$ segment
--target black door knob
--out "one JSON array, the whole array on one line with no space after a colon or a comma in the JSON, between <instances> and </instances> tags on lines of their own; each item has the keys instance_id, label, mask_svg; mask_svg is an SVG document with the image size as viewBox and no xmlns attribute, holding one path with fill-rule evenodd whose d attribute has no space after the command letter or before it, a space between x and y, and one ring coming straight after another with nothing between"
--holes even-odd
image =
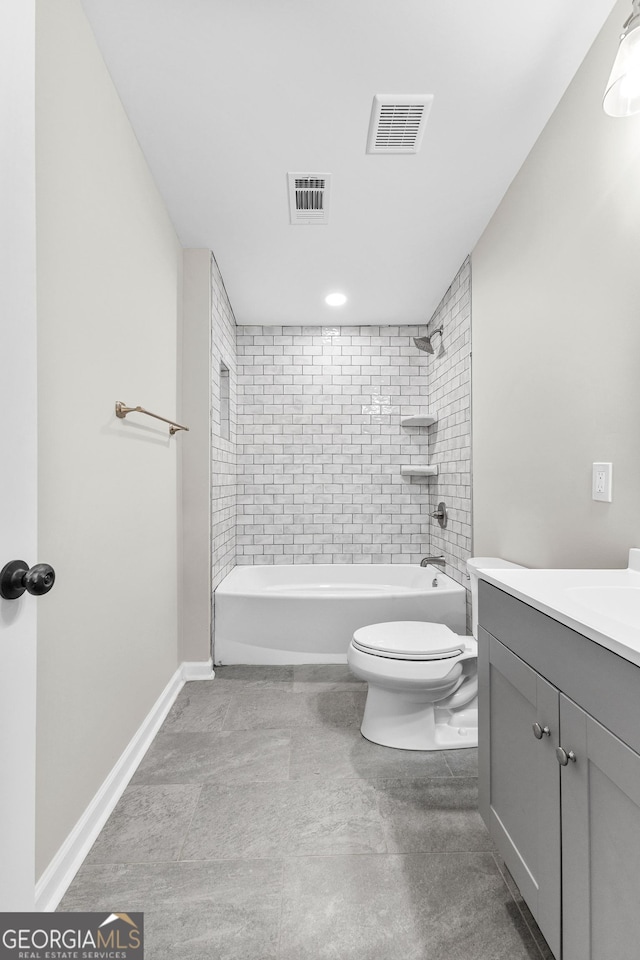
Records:
<instances>
[{"instance_id":1,"label":"black door knob","mask_svg":"<svg viewBox=\"0 0 640 960\"><path fill-rule=\"evenodd\" d=\"M49 592L55 583L55 571L49 564L37 564L30 568L26 562L18 560L6 564L0 572L0 597L7 599L17 599L22 596L25 591L34 596L40 596Z\"/></svg>"}]
</instances>

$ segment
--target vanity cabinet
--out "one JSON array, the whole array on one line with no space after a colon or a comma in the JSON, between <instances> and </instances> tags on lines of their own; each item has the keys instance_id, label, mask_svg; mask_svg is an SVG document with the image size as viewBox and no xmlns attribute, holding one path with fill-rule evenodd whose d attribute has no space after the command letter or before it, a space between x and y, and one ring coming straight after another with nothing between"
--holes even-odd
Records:
<instances>
[{"instance_id":1,"label":"vanity cabinet","mask_svg":"<svg viewBox=\"0 0 640 960\"><path fill-rule=\"evenodd\" d=\"M636 960L640 955L640 668L489 584L480 583L479 675L480 679L479 782L481 812L497 846L557 960Z\"/></svg>"},{"instance_id":2,"label":"vanity cabinet","mask_svg":"<svg viewBox=\"0 0 640 960\"><path fill-rule=\"evenodd\" d=\"M560 768L555 758L555 749L559 743L559 695L556 689L498 640L484 632L479 642L480 740L480 798L481 812L496 845L555 956L559 958L561 886Z\"/></svg>"},{"instance_id":3,"label":"vanity cabinet","mask_svg":"<svg viewBox=\"0 0 640 960\"><path fill-rule=\"evenodd\" d=\"M562 864L563 960L609 960L636 960L640 955L640 756L569 699L560 695L560 727L563 741L575 752L576 760L562 769Z\"/></svg>"}]
</instances>

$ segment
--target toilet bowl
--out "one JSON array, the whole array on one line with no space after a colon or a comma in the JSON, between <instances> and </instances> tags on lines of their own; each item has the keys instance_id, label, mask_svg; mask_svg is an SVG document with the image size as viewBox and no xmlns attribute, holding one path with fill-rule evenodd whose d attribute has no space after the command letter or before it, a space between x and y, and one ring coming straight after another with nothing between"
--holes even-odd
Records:
<instances>
[{"instance_id":1,"label":"toilet bowl","mask_svg":"<svg viewBox=\"0 0 640 960\"><path fill-rule=\"evenodd\" d=\"M471 558L467 563L471 584L473 637L457 635L444 624L419 621L401 621L373 624L356 630L348 650L348 662L353 675L369 683L361 731L363 736L373 742L398 749L421 750L453 749L477 746L477 602L479 570L520 566L497 558Z\"/></svg>"}]
</instances>

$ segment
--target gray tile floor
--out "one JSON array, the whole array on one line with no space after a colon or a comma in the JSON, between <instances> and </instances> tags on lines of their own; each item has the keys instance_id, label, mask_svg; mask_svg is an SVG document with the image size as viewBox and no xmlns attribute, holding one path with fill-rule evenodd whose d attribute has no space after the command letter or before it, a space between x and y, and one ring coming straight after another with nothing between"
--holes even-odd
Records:
<instances>
[{"instance_id":1,"label":"gray tile floor","mask_svg":"<svg viewBox=\"0 0 640 960\"><path fill-rule=\"evenodd\" d=\"M367 742L358 731L367 690L343 666L229 667L217 669L215 681L188 682L61 904L60 910L144 911L147 960L429 960L552 960L551 955L495 850L477 811L476 750L425 753L391 750Z\"/></svg>"}]
</instances>

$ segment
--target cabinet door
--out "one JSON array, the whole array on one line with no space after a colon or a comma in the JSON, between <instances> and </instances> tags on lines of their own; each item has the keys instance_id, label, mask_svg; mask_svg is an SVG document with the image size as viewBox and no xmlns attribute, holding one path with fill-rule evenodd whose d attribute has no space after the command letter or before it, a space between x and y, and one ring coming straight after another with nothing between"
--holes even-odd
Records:
<instances>
[{"instance_id":1,"label":"cabinet door","mask_svg":"<svg viewBox=\"0 0 640 960\"><path fill-rule=\"evenodd\" d=\"M480 811L501 854L555 956L560 957L560 776L554 748L558 745L559 710L559 692L496 639L479 629L479 771ZM532 727L536 723L550 731L537 738Z\"/></svg>"},{"instance_id":2,"label":"cabinet door","mask_svg":"<svg viewBox=\"0 0 640 960\"><path fill-rule=\"evenodd\" d=\"M563 960L637 960L640 955L640 756L562 694L560 699L562 747L577 758L561 768L563 869Z\"/></svg>"}]
</instances>

